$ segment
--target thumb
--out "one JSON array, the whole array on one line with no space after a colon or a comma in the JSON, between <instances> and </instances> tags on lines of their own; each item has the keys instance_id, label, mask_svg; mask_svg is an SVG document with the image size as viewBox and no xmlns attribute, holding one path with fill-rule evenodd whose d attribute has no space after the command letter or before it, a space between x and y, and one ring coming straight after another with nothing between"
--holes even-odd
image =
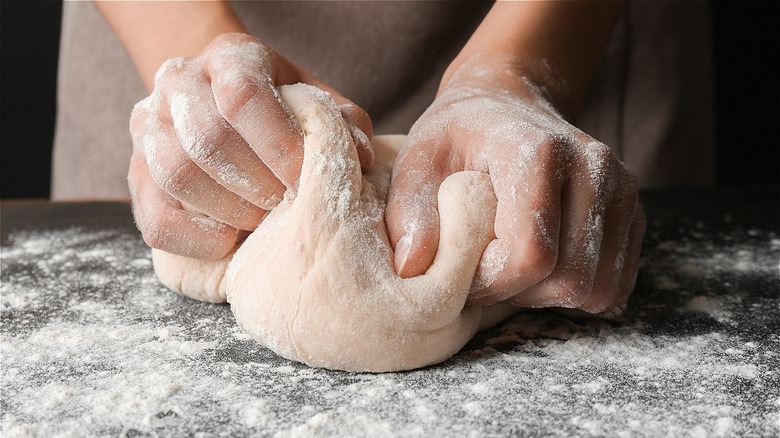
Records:
<instances>
[{"instance_id":1,"label":"thumb","mask_svg":"<svg viewBox=\"0 0 780 438\"><path fill-rule=\"evenodd\" d=\"M431 265L437 252L439 236L438 193L442 181L450 174L449 155L446 148L439 142L409 143L400 154L395 164L386 207L385 218L390 241L395 251L394 262L396 272L403 278L414 277L425 273Z\"/></svg>"}]
</instances>

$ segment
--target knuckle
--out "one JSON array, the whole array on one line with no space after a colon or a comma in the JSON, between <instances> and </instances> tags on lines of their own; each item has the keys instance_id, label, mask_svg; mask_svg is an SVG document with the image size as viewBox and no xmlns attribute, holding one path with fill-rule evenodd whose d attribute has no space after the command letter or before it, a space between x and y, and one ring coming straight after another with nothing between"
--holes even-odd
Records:
<instances>
[{"instance_id":1,"label":"knuckle","mask_svg":"<svg viewBox=\"0 0 780 438\"><path fill-rule=\"evenodd\" d=\"M129 128L131 135L136 135L141 134L145 131L146 119L149 115L144 111L138 110L136 106L131 113L129 124Z\"/></svg>"},{"instance_id":2,"label":"knuckle","mask_svg":"<svg viewBox=\"0 0 780 438\"><path fill-rule=\"evenodd\" d=\"M150 113L150 108L151 96L147 96L147 97L138 102L133 108L131 112L130 119L130 127L131 131L135 130L139 130L143 125L143 123Z\"/></svg>"},{"instance_id":3,"label":"knuckle","mask_svg":"<svg viewBox=\"0 0 780 438\"><path fill-rule=\"evenodd\" d=\"M618 160L610 148L603 143L593 140L583 145L583 152L585 155L585 160L591 174L596 174L600 173L606 176L614 176L618 171Z\"/></svg>"},{"instance_id":4,"label":"knuckle","mask_svg":"<svg viewBox=\"0 0 780 438\"><path fill-rule=\"evenodd\" d=\"M581 180L588 188L594 203L598 203L597 200L602 200L607 199L625 190L621 187L622 183L620 163L609 147L593 139L589 143L582 144L577 153L576 165L581 171Z\"/></svg>"},{"instance_id":5,"label":"knuckle","mask_svg":"<svg viewBox=\"0 0 780 438\"><path fill-rule=\"evenodd\" d=\"M170 232L167 223L161 215L154 212L147 212L144 218L138 225L143 237L144 242L149 246L153 248L165 250L167 249L167 234Z\"/></svg>"},{"instance_id":6,"label":"knuckle","mask_svg":"<svg viewBox=\"0 0 780 438\"><path fill-rule=\"evenodd\" d=\"M550 288L550 298L557 306L568 308L581 308L589 296L589 293L592 287L586 276L574 271L571 271L559 276L553 283L555 286Z\"/></svg>"},{"instance_id":7,"label":"knuckle","mask_svg":"<svg viewBox=\"0 0 780 438\"><path fill-rule=\"evenodd\" d=\"M533 239L529 239L519 248L516 247L514 256L515 262L518 272L525 276L528 276L540 280L549 277L552 273L557 263L558 253L555 249L545 245L541 245Z\"/></svg>"},{"instance_id":8,"label":"knuckle","mask_svg":"<svg viewBox=\"0 0 780 438\"><path fill-rule=\"evenodd\" d=\"M151 165L154 159L158 158L161 149L165 143L165 140L159 131L154 129L151 129L138 132L131 132L131 139L133 147L133 153L138 155L141 160L147 162Z\"/></svg>"},{"instance_id":9,"label":"knuckle","mask_svg":"<svg viewBox=\"0 0 780 438\"><path fill-rule=\"evenodd\" d=\"M196 127L194 135L188 136L187 140L182 141L182 147L191 158L201 163L208 163L225 145L229 136L230 126L226 123L221 123L217 122L203 127Z\"/></svg>"},{"instance_id":10,"label":"knuckle","mask_svg":"<svg viewBox=\"0 0 780 438\"><path fill-rule=\"evenodd\" d=\"M170 194L178 195L186 192L188 187L192 185L192 177L198 168L194 162L181 156L181 158L173 159L166 163L160 163L150 167L150 172L160 189Z\"/></svg>"},{"instance_id":11,"label":"knuckle","mask_svg":"<svg viewBox=\"0 0 780 438\"><path fill-rule=\"evenodd\" d=\"M605 144L601 142L588 137L587 141L583 143L585 148L592 154L594 158L600 161L609 162L615 161L616 157L610 147Z\"/></svg>"},{"instance_id":12,"label":"knuckle","mask_svg":"<svg viewBox=\"0 0 780 438\"><path fill-rule=\"evenodd\" d=\"M562 162L565 158L565 141L562 137L546 132L538 143L536 150L536 154L540 162L550 165Z\"/></svg>"},{"instance_id":13,"label":"knuckle","mask_svg":"<svg viewBox=\"0 0 780 438\"><path fill-rule=\"evenodd\" d=\"M621 162L620 165L620 170L624 185L632 189L632 191L638 191L639 187L639 182L637 177L625 164Z\"/></svg>"},{"instance_id":14,"label":"knuckle","mask_svg":"<svg viewBox=\"0 0 780 438\"><path fill-rule=\"evenodd\" d=\"M638 186L634 180L622 185L623 189L621 195L624 200L625 205L633 209L635 215L637 211L641 213L641 207L639 204L639 191Z\"/></svg>"},{"instance_id":15,"label":"knuckle","mask_svg":"<svg viewBox=\"0 0 780 438\"><path fill-rule=\"evenodd\" d=\"M157 71L154 78L154 88L157 89L166 84L172 82L179 82L179 79L182 79L182 72L190 65L190 58L178 57L166 60Z\"/></svg>"},{"instance_id":16,"label":"knuckle","mask_svg":"<svg viewBox=\"0 0 780 438\"><path fill-rule=\"evenodd\" d=\"M131 112L129 123L129 127L131 134L138 134L150 131L155 124L159 119L160 101L160 96L158 92L154 92L135 104Z\"/></svg>"},{"instance_id":17,"label":"knuckle","mask_svg":"<svg viewBox=\"0 0 780 438\"><path fill-rule=\"evenodd\" d=\"M236 68L246 69L256 75L258 71L264 74L273 70L273 66L279 61L273 51L259 40L250 35L238 33L227 33L215 37L204 50L199 57L212 72L230 71Z\"/></svg>"},{"instance_id":18,"label":"knuckle","mask_svg":"<svg viewBox=\"0 0 780 438\"><path fill-rule=\"evenodd\" d=\"M242 74L230 74L220 79L215 96L220 112L228 119L233 119L245 109L257 104L257 99L261 92L268 87L256 78L252 78Z\"/></svg>"},{"instance_id":19,"label":"knuckle","mask_svg":"<svg viewBox=\"0 0 780 438\"><path fill-rule=\"evenodd\" d=\"M182 165L176 168L169 168L167 172L167 177L161 187L164 190L173 194L180 194L186 192L188 187L191 185L192 176L195 170L196 165L191 161L185 161Z\"/></svg>"},{"instance_id":20,"label":"knuckle","mask_svg":"<svg viewBox=\"0 0 780 438\"><path fill-rule=\"evenodd\" d=\"M604 312L611 306L612 302L613 292L612 288L606 287L595 283L589 298L581 307L584 311L595 314Z\"/></svg>"},{"instance_id":21,"label":"knuckle","mask_svg":"<svg viewBox=\"0 0 780 438\"><path fill-rule=\"evenodd\" d=\"M638 201L639 185L638 179L630 169L626 165L619 161L618 166L619 178L620 178L619 187L619 191L625 196L629 197L635 205Z\"/></svg>"},{"instance_id":22,"label":"knuckle","mask_svg":"<svg viewBox=\"0 0 780 438\"><path fill-rule=\"evenodd\" d=\"M621 229L628 233L629 229L636 217L637 213L641 211L641 206L639 203L639 188L633 175L627 170L621 172L621 177L616 187L613 199L610 203L617 209L617 213L620 215Z\"/></svg>"}]
</instances>

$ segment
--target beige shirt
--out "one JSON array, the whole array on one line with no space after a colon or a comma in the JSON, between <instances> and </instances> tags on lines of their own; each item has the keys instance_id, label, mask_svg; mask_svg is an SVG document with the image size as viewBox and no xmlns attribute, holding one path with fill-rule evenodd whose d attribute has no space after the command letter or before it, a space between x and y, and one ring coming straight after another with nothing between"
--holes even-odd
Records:
<instances>
[{"instance_id":1,"label":"beige shirt","mask_svg":"<svg viewBox=\"0 0 780 438\"><path fill-rule=\"evenodd\" d=\"M710 184L713 178L712 90L708 4L701 2L632 2L611 38L588 99L574 125L612 147L616 154L636 173L643 187L656 187ZM250 32L366 109L372 117L376 133L405 133L433 100L441 75L490 8L490 2L238 2L232 5ZM128 130L129 115L134 104L147 94L126 52L91 2L64 2L58 85L58 109L53 158L52 199L113 199L129 197L126 176L132 146Z\"/></svg>"}]
</instances>

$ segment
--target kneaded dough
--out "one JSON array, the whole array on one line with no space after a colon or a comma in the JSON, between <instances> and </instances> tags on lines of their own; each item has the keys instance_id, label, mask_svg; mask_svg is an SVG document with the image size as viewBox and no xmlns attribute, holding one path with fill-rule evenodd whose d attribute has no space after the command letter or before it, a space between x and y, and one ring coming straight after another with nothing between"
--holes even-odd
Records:
<instances>
[{"instance_id":1,"label":"kneaded dough","mask_svg":"<svg viewBox=\"0 0 780 438\"><path fill-rule=\"evenodd\" d=\"M492 237L496 203L489 177L479 172L458 172L442 183L438 196L441 229L438 250L432 266L424 275L402 280L393 269L393 252L388 239L383 215L393 162L405 136L376 136L372 141L376 154L374 165L363 175L352 138L335 102L328 93L311 86L299 84L280 88L280 94L298 120L304 133L304 160L298 194L288 191L284 199L234 253L220 261L204 262L153 250L154 267L161 281L170 288L202 301L219 302L227 299L239 325L257 341L282 356L314 366L341 370L383 372L416 368L444 361L460 350L479 329L496 323L515 312L514 308L502 305L488 307L464 306L480 257Z\"/></svg>"}]
</instances>

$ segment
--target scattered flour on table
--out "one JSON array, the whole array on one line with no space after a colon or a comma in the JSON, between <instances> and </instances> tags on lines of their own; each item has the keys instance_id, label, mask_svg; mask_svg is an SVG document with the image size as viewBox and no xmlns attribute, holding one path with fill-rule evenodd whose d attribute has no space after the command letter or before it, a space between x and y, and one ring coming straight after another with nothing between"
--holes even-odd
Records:
<instances>
[{"instance_id":1,"label":"scattered flour on table","mask_svg":"<svg viewBox=\"0 0 780 438\"><path fill-rule=\"evenodd\" d=\"M156 282L146 246L134 233L94 232L73 228L59 231L14 233L0 251L2 282L0 289L0 381L2 388L0 431L3 437L108 435L115 436L171 435L305 437L344 435L378 437L401 436L502 436L541 433L552 436L593 435L623 436L670 435L713 436L777 436L780 431L779 333L748 336L736 329L749 323L750 312L742 308L751 298L741 293L740 284L756 272L776 271L779 245L762 233L756 239L770 243L745 247L691 242L663 243L646 254L639 286L626 321L620 324L596 320L575 320L544 311L520 314L501 327L478 336L461 353L442 365L404 373L360 374L313 369L280 358L256 344L237 328L227 306L203 304L175 295ZM728 270L729 260L749 268Z\"/></svg>"},{"instance_id":2,"label":"scattered flour on table","mask_svg":"<svg viewBox=\"0 0 780 438\"><path fill-rule=\"evenodd\" d=\"M681 312L694 312L705 313L722 323L732 323L733 314L730 309L741 302L742 298L741 294L729 294L707 295L708 290L721 288L732 289L740 281L749 281L757 275L766 276L780 276L780 240L775 233L764 233L755 229L739 231L739 236L721 235L722 241L717 242L707 238L699 231L694 230L688 239L663 241L654 246L658 256L658 261L647 269L655 275L654 283L657 290L673 292L685 300L677 310ZM694 284L699 290L689 290L686 284Z\"/></svg>"}]
</instances>

